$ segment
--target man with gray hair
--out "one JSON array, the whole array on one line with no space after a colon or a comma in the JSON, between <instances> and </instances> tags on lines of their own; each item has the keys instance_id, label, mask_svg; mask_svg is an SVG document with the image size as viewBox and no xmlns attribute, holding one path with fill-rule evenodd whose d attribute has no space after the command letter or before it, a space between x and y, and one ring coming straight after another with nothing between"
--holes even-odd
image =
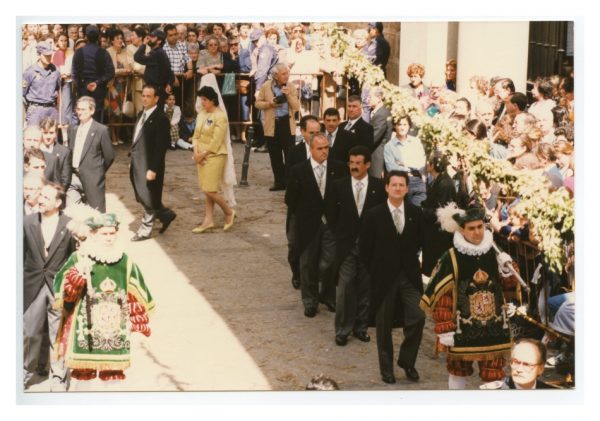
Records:
<instances>
[{"instance_id":1,"label":"man with gray hair","mask_svg":"<svg viewBox=\"0 0 600 421\"><path fill-rule=\"evenodd\" d=\"M329 143L325 133L317 133L312 136L310 142L310 158L296 165L292 169L285 197L285 201L289 211L296 218L294 241L297 253L299 253L300 287L305 316L311 318L316 315L319 302L325 304L330 311L335 312L335 287L333 269L335 254L335 237L330 227L327 213L328 203L331 200L333 181L347 175L347 167L339 161L333 160L328 163Z\"/></svg>"},{"instance_id":2,"label":"man with gray hair","mask_svg":"<svg viewBox=\"0 0 600 421\"><path fill-rule=\"evenodd\" d=\"M42 138L42 134L41 130L37 124L33 126L28 126L24 129L23 134L23 145L25 153L33 149L39 149L41 142Z\"/></svg>"},{"instance_id":3,"label":"man with gray hair","mask_svg":"<svg viewBox=\"0 0 600 421\"><path fill-rule=\"evenodd\" d=\"M300 108L297 91L293 84L289 83L290 71L286 64L279 63L272 68L272 79L264 83L258 92L256 100L256 108L262 110L263 118L262 124L274 178L274 184L269 191L276 191L285 190L286 186L285 177L286 172L284 160L290 147L294 145L294 138L296 130L295 114Z\"/></svg>"},{"instance_id":4,"label":"man with gray hair","mask_svg":"<svg viewBox=\"0 0 600 421\"><path fill-rule=\"evenodd\" d=\"M76 111L79 121L79 125L69 127L68 131L69 145L72 155L72 175L71 184L67 192L67 206L76 203L85 203L103 213L106 213L105 190L105 175L114 160L114 152L112 146L110 133L108 127L97 122L92 117L95 112L96 103L94 98L89 96L82 96L77 100Z\"/></svg>"}]
</instances>

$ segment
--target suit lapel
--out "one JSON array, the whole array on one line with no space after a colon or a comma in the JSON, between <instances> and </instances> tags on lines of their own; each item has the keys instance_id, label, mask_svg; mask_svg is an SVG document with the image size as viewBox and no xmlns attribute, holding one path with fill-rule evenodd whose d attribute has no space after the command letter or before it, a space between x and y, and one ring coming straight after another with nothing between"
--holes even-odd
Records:
<instances>
[{"instance_id":1,"label":"suit lapel","mask_svg":"<svg viewBox=\"0 0 600 421\"><path fill-rule=\"evenodd\" d=\"M65 234L66 230L67 218L62 215L59 217L59 221L57 225L56 230L49 247L48 254L46 261L49 261L54 253L55 253Z\"/></svg>"},{"instance_id":2,"label":"suit lapel","mask_svg":"<svg viewBox=\"0 0 600 421\"><path fill-rule=\"evenodd\" d=\"M97 123L93 120L92 120L90 128L87 134L85 142L83 147L82 150L80 158L80 165L83 160L86 154L90 148L93 142L96 135Z\"/></svg>"},{"instance_id":3,"label":"suit lapel","mask_svg":"<svg viewBox=\"0 0 600 421\"><path fill-rule=\"evenodd\" d=\"M313 193L317 196L322 199L322 198L318 184L316 179L316 175L312 167L312 163L310 159L308 159L305 166L305 170L307 174L307 178L311 180L309 183L313 186Z\"/></svg>"},{"instance_id":4,"label":"suit lapel","mask_svg":"<svg viewBox=\"0 0 600 421\"><path fill-rule=\"evenodd\" d=\"M45 261L45 257L44 242L42 233L41 228L41 214L38 213L35 219L35 223L30 226L32 237L34 241L38 247L39 254L42 261Z\"/></svg>"},{"instance_id":5,"label":"suit lapel","mask_svg":"<svg viewBox=\"0 0 600 421\"><path fill-rule=\"evenodd\" d=\"M363 206L363 211L366 209L370 208L371 204L374 199L376 192L375 187L375 183L372 178L373 177L368 177L368 186L366 190L366 194L365 199Z\"/></svg>"}]
</instances>

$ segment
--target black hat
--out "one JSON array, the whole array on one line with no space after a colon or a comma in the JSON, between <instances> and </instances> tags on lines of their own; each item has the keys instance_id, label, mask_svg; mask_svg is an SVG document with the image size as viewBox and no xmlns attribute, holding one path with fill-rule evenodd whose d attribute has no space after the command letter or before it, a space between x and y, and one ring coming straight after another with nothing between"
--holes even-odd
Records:
<instances>
[{"instance_id":1,"label":"black hat","mask_svg":"<svg viewBox=\"0 0 600 421\"><path fill-rule=\"evenodd\" d=\"M158 29L154 29L150 34L150 36L153 36L158 38L163 42L165 41L166 37L165 33L161 30L157 28Z\"/></svg>"},{"instance_id":2,"label":"black hat","mask_svg":"<svg viewBox=\"0 0 600 421\"><path fill-rule=\"evenodd\" d=\"M480 220L485 220L486 214L485 209L478 207L470 207L463 212L455 213L452 218L464 229L465 224L469 222Z\"/></svg>"}]
</instances>

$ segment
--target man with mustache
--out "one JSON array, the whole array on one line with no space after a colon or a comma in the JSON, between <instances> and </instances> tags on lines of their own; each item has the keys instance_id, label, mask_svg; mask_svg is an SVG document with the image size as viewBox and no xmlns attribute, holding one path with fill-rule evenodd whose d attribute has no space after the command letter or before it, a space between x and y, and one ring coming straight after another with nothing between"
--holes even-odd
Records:
<instances>
[{"instance_id":1,"label":"man with mustache","mask_svg":"<svg viewBox=\"0 0 600 421\"><path fill-rule=\"evenodd\" d=\"M358 237L364 212L372 207L385 202L386 196L382 180L367 175L371 164L371 153L367 147L359 145L350 149L348 166L350 170L350 176L334 182L329 219L336 238L336 279L337 285L336 296L335 341L338 346L346 345L348 337L351 333L362 342L369 342L371 337L367 334L369 310L369 276L365 267L359 258Z\"/></svg>"}]
</instances>

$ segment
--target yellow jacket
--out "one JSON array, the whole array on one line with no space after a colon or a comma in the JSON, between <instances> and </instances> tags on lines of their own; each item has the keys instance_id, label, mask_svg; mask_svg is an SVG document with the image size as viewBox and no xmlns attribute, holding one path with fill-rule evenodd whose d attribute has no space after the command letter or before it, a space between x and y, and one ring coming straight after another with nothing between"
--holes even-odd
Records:
<instances>
[{"instance_id":1,"label":"yellow jacket","mask_svg":"<svg viewBox=\"0 0 600 421\"><path fill-rule=\"evenodd\" d=\"M228 125L228 119L226 113L218 109L211 113L201 110L197 117L196 125L194 133L192 137L192 144L200 151L206 150L215 155L227 155L227 149L225 141Z\"/></svg>"},{"instance_id":2,"label":"yellow jacket","mask_svg":"<svg viewBox=\"0 0 600 421\"><path fill-rule=\"evenodd\" d=\"M272 106L272 101L274 97L272 86L273 80L268 80L260 88L255 104L256 108L262 110L264 114L263 128L265 136L273 137L275 128L275 107ZM297 90L294 85L288 82L287 85L289 94L287 96L288 102L289 118L291 135L295 135L296 131L296 125L294 115L300 108L300 104Z\"/></svg>"}]
</instances>

